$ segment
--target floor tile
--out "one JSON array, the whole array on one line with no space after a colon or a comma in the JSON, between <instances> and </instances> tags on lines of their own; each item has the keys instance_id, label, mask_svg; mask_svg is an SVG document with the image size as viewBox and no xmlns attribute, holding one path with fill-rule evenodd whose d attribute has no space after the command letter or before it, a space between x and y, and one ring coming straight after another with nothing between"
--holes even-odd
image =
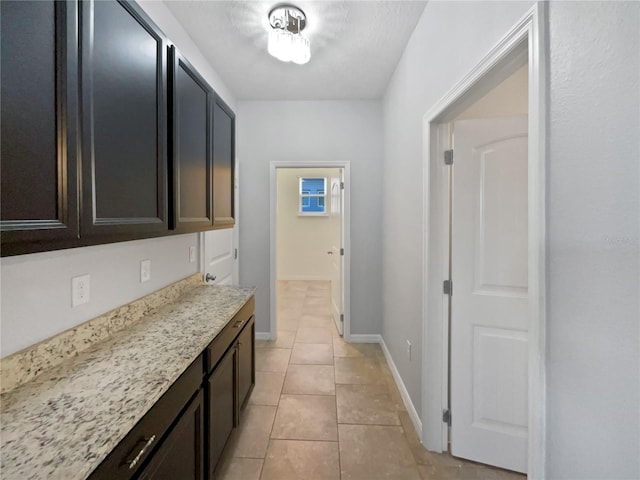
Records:
<instances>
[{"instance_id":1,"label":"floor tile","mask_svg":"<svg viewBox=\"0 0 640 480\"><path fill-rule=\"evenodd\" d=\"M286 331L295 333L298 328L299 319L300 315L296 314L293 316L285 316L278 314L277 324L278 336L282 332Z\"/></svg>"},{"instance_id":2,"label":"floor tile","mask_svg":"<svg viewBox=\"0 0 640 480\"><path fill-rule=\"evenodd\" d=\"M385 380L376 360L371 358L334 357L335 371L336 384L386 384Z\"/></svg>"},{"instance_id":3,"label":"floor tile","mask_svg":"<svg viewBox=\"0 0 640 480\"><path fill-rule=\"evenodd\" d=\"M248 405L243 414L238 432L232 437L231 454L232 457L252 458L264 458L267 448L271 431L276 413L276 406Z\"/></svg>"},{"instance_id":4,"label":"floor tile","mask_svg":"<svg viewBox=\"0 0 640 480\"><path fill-rule=\"evenodd\" d=\"M333 336L331 330L328 328L313 328L299 327L297 333L295 343L304 343L327 344L331 345L333 341Z\"/></svg>"},{"instance_id":5,"label":"floor tile","mask_svg":"<svg viewBox=\"0 0 640 480\"><path fill-rule=\"evenodd\" d=\"M325 440L334 441L338 440L337 431L337 419L335 401L335 397L331 396L296 395L283 395L281 397L271 437L275 439L316 440Z\"/></svg>"},{"instance_id":6,"label":"floor tile","mask_svg":"<svg viewBox=\"0 0 640 480\"><path fill-rule=\"evenodd\" d=\"M334 356L339 357L376 357L383 355L380 347L378 344L362 343L352 343L352 344L345 342L341 337L333 338Z\"/></svg>"},{"instance_id":7,"label":"floor tile","mask_svg":"<svg viewBox=\"0 0 640 480\"><path fill-rule=\"evenodd\" d=\"M256 348L292 348L295 338L295 331L278 331L276 340L262 340L256 341Z\"/></svg>"},{"instance_id":8,"label":"floor tile","mask_svg":"<svg viewBox=\"0 0 640 480\"><path fill-rule=\"evenodd\" d=\"M321 315L303 314L299 321L299 327L322 328L334 328L334 321L331 315Z\"/></svg>"},{"instance_id":9,"label":"floor tile","mask_svg":"<svg viewBox=\"0 0 640 480\"><path fill-rule=\"evenodd\" d=\"M290 349L272 348L261 348L255 350L255 364L256 371L269 372L285 372L287 368L291 351Z\"/></svg>"},{"instance_id":10,"label":"floor tile","mask_svg":"<svg viewBox=\"0 0 640 480\"><path fill-rule=\"evenodd\" d=\"M420 480L420 475L401 427L391 426L356 425L339 425L339 444L342 476L342 480L363 480L378 479L401 480Z\"/></svg>"},{"instance_id":11,"label":"floor tile","mask_svg":"<svg viewBox=\"0 0 640 480\"><path fill-rule=\"evenodd\" d=\"M333 365L333 348L331 344L310 344L296 343L293 347L292 353L289 362L291 364L304 364L327 365Z\"/></svg>"},{"instance_id":12,"label":"floor tile","mask_svg":"<svg viewBox=\"0 0 640 480\"><path fill-rule=\"evenodd\" d=\"M277 406L280 398L285 377L285 372L266 372L256 371L255 376L256 374L255 386L249 400L249 404L262 405L268 405Z\"/></svg>"},{"instance_id":13,"label":"floor tile","mask_svg":"<svg viewBox=\"0 0 640 480\"><path fill-rule=\"evenodd\" d=\"M333 366L327 365L289 365L287 371L282 393L287 394L331 395L335 395L335 387L334 370Z\"/></svg>"},{"instance_id":14,"label":"floor tile","mask_svg":"<svg viewBox=\"0 0 640 480\"><path fill-rule=\"evenodd\" d=\"M338 442L313 441L271 440L267 453L261 480L340 480L340 470Z\"/></svg>"},{"instance_id":15,"label":"floor tile","mask_svg":"<svg viewBox=\"0 0 640 480\"><path fill-rule=\"evenodd\" d=\"M386 385L336 385L336 395L338 423L381 425L401 425L397 410L388 392Z\"/></svg>"},{"instance_id":16,"label":"floor tile","mask_svg":"<svg viewBox=\"0 0 640 480\"><path fill-rule=\"evenodd\" d=\"M263 461L262 459L242 458L228 458L224 463L216 476L216 480L260 480Z\"/></svg>"}]
</instances>

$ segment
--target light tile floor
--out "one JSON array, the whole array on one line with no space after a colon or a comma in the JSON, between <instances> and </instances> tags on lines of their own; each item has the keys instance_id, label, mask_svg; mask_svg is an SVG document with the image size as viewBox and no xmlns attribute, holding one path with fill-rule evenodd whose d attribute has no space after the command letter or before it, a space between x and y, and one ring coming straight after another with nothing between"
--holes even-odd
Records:
<instances>
[{"instance_id":1,"label":"light tile floor","mask_svg":"<svg viewBox=\"0 0 640 480\"><path fill-rule=\"evenodd\" d=\"M461 460L446 454L436 454L426 451L420 443L380 347L373 344L347 344L339 335L331 318L329 282L311 281L278 282L278 340L256 342L256 386L242 415L241 426L231 438L218 475L218 480L423 480L450 479L523 480L525 476Z\"/></svg>"}]
</instances>

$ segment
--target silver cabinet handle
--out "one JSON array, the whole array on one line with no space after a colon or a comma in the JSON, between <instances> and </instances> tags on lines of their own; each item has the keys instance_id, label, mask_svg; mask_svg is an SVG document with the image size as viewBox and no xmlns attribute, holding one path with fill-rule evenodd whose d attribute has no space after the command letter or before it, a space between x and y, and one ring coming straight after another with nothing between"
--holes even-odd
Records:
<instances>
[{"instance_id":1,"label":"silver cabinet handle","mask_svg":"<svg viewBox=\"0 0 640 480\"><path fill-rule=\"evenodd\" d=\"M150 445L155 441L156 437L155 435L152 435L146 442L142 449L138 452L138 454L130 461L129 465L129 469L133 469L138 463Z\"/></svg>"},{"instance_id":2,"label":"silver cabinet handle","mask_svg":"<svg viewBox=\"0 0 640 480\"><path fill-rule=\"evenodd\" d=\"M215 281L217 277L208 273L207 273L205 277L205 281Z\"/></svg>"}]
</instances>

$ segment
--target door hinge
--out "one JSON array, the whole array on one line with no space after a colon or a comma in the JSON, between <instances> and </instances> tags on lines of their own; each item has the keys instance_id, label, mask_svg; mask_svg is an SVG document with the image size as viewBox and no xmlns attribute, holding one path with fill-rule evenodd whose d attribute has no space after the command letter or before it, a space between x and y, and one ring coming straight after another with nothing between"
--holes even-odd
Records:
<instances>
[{"instance_id":1,"label":"door hinge","mask_svg":"<svg viewBox=\"0 0 640 480\"><path fill-rule=\"evenodd\" d=\"M340 251L340 255L343 256L344 256L345 253L344 248L341 248Z\"/></svg>"},{"instance_id":2,"label":"door hinge","mask_svg":"<svg viewBox=\"0 0 640 480\"><path fill-rule=\"evenodd\" d=\"M445 165L453 165L453 150L445 150L444 153L444 161Z\"/></svg>"},{"instance_id":3,"label":"door hinge","mask_svg":"<svg viewBox=\"0 0 640 480\"><path fill-rule=\"evenodd\" d=\"M236 247L234 250L234 259L238 259L238 250Z\"/></svg>"},{"instance_id":4,"label":"door hinge","mask_svg":"<svg viewBox=\"0 0 640 480\"><path fill-rule=\"evenodd\" d=\"M344 322L344 314L340 314L340 322Z\"/></svg>"},{"instance_id":5,"label":"door hinge","mask_svg":"<svg viewBox=\"0 0 640 480\"><path fill-rule=\"evenodd\" d=\"M345 185L344 182L340 182L340 187L343 191L345 189Z\"/></svg>"},{"instance_id":6,"label":"door hinge","mask_svg":"<svg viewBox=\"0 0 640 480\"><path fill-rule=\"evenodd\" d=\"M444 294L452 296L452 292L453 288L452 280L445 280L443 283L443 292Z\"/></svg>"},{"instance_id":7,"label":"door hinge","mask_svg":"<svg viewBox=\"0 0 640 480\"><path fill-rule=\"evenodd\" d=\"M451 426L451 413L449 409L447 409L443 411L443 414L442 419L445 424L446 422L448 426Z\"/></svg>"}]
</instances>

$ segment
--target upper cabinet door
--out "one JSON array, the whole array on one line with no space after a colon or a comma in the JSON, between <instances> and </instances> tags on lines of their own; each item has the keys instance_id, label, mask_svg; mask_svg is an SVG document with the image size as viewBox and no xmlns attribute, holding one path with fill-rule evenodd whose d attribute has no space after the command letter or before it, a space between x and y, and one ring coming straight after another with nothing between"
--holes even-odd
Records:
<instances>
[{"instance_id":1,"label":"upper cabinet door","mask_svg":"<svg viewBox=\"0 0 640 480\"><path fill-rule=\"evenodd\" d=\"M171 152L170 170L171 207L170 227L178 232L193 232L211 229L213 224L212 187L212 145L211 134L214 91L173 45L170 49L170 59L171 69L169 78L170 94L172 101L170 105L172 132L170 136Z\"/></svg>"},{"instance_id":2,"label":"upper cabinet door","mask_svg":"<svg viewBox=\"0 0 640 480\"><path fill-rule=\"evenodd\" d=\"M82 235L94 237L99 242L148 237L166 233L168 228L167 215L166 75L167 53L165 37L137 5L123 1L92 1L81 3L81 33L82 116Z\"/></svg>"},{"instance_id":3,"label":"upper cabinet door","mask_svg":"<svg viewBox=\"0 0 640 480\"><path fill-rule=\"evenodd\" d=\"M1 111L0 148L1 206L2 256L53 249L78 237L77 188L77 123L78 119L77 82L77 6L75 2L31 1L1 1L0 6L1 30L1 75L0 98Z\"/></svg>"},{"instance_id":4,"label":"upper cabinet door","mask_svg":"<svg viewBox=\"0 0 640 480\"><path fill-rule=\"evenodd\" d=\"M214 107L213 130L213 148L214 164L213 179L214 185L213 189L214 199L214 228L231 228L235 222L234 197L235 140L235 113L216 95Z\"/></svg>"}]
</instances>

